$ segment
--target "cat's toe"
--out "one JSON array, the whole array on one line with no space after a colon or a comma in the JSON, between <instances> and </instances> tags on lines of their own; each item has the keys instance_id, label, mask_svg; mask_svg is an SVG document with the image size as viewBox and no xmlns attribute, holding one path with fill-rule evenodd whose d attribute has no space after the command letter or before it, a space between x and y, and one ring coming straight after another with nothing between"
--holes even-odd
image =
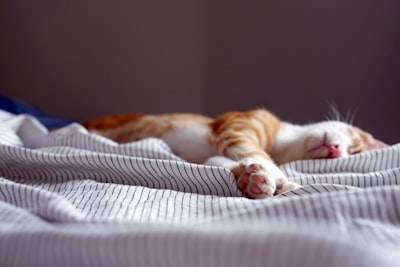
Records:
<instances>
[{"instance_id":1,"label":"cat's toe","mask_svg":"<svg viewBox=\"0 0 400 267\"><path fill-rule=\"evenodd\" d=\"M242 191L246 189L248 185L249 181L250 175L249 173L243 173L243 175L239 178L238 185L239 189L243 190Z\"/></svg>"},{"instance_id":2,"label":"cat's toe","mask_svg":"<svg viewBox=\"0 0 400 267\"><path fill-rule=\"evenodd\" d=\"M263 173L255 173L250 176L249 180L248 191L250 197L258 199L263 198L265 198L273 196L276 189L276 184L274 180L267 177L267 175Z\"/></svg>"},{"instance_id":3,"label":"cat's toe","mask_svg":"<svg viewBox=\"0 0 400 267\"><path fill-rule=\"evenodd\" d=\"M286 191L292 190L296 186L288 182L285 176L282 172L276 165L269 161L263 161L259 162L248 159L241 162L239 166L233 170L237 178L238 188L240 189L244 196L251 198L257 199L268 198Z\"/></svg>"},{"instance_id":4,"label":"cat's toe","mask_svg":"<svg viewBox=\"0 0 400 267\"><path fill-rule=\"evenodd\" d=\"M258 172L262 170L263 169L261 165L261 164L256 163L252 163L246 166L246 171L250 173Z\"/></svg>"},{"instance_id":5,"label":"cat's toe","mask_svg":"<svg viewBox=\"0 0 400 267\"><path fill-rule=\"evenodd\" d=\"M287 181L285 178L284 180L280 181L278 179L277 184L275 195L277 195L290 191L295 190L301 187L300 185L294 182Z\"/></svg>"},{"instance_id":6,"label":"cat's toe","mask_svg":"<svg viewBox=\"0 0 400 267\"><path fill-rule=\"evenodd\" d=\"M238 186L245 196L248 197L257 199L270 197L274 195L276 185L274 180L268 178L265 173L259 172L248 172L248 170L252 168L247 168L247 169L238 180ZM258 170L262 170L259 167ZM251 171L255 171L254 169Z\"/></svg>"},{"instance_id":7,"label":"cat's toe","mask_svg":"<svg viewBox=\"0 0 400 267\"><path fill-rule=\"evenodd\" d=\"M251 185L253 186L249 186L249 187L246 194L247 197L255 199L262 199L271 197L275 194L273 192L275 191L273 187L268 185Z\"/></svg>"}]
</instances>

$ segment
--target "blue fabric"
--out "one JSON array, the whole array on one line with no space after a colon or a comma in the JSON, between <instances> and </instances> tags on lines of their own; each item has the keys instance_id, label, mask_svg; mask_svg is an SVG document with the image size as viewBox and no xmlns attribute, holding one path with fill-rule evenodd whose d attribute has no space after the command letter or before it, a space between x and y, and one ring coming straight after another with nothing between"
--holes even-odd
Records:
<instances>
[{"instance_id":1,"label":"blue fabric","mask_svg":"<svg viewBox=\"0 0 400 267\"><path fill-rule=\"evenodd\" d=\"M1 109L14 114L30 114L36 118L44 125L48 128L53 128L62 127L75 121L71 119L62 118L50 115L22 101L16 100L0 95L0 109Z\"/></svg>"}]
</instances>

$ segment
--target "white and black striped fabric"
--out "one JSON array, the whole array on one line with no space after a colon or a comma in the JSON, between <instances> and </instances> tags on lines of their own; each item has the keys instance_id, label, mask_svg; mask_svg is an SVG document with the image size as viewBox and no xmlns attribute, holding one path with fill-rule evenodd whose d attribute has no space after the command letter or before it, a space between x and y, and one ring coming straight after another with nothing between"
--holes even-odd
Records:
<instances>
[{"instance_id":1,"label":"white and black striped fabric","mask_svg":"<svg viewBox=\"0 0 400 267\"><path fill-rule=\"evenodd\" d=\"M188 163L174 155L165 143L157 139L149 139L129 144L119 145L105 138L89 133L78 124L73 124L50 133L35 119L26 115L16 116L0 112L0 267L15 266L99 266L147 266L272 266L276 267L299 266L382 266L400 266L400 144L342 159L299 161L280 166L290 179L304 185L300 189L266 200L252 200L241 197L232 174L227 169Z\"/></svg>"}]
</instances>

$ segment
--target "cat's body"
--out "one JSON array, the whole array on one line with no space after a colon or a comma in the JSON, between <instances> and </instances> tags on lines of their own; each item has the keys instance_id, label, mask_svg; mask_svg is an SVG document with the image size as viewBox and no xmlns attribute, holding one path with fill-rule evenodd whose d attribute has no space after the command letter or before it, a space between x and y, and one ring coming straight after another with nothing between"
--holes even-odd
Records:
<instances>
[{"instance_id":1,"label":"cat's body","mask_svg":"<svg viewBox=\"0 0 400 267\"><path fill-rule=\"evenodd\" d=\"M297 184L288 181L276 164L280 164L295 160L344 157L353 154L385 146L382 142L376 140L369 134L355 127L341 121L329 121L301 126L281 121L266 109L257 109L244 112L228 112L214 119L197 114L175 114L143 115L134 113L113 115L98 118L82 123L88 129L120 143L130 142L149 137L156 137L164 140L178 156L190 162L227 167L234 173L239 187L245 196L253 198L264 198L297 188Z\"/></svg>"}]
</instances>

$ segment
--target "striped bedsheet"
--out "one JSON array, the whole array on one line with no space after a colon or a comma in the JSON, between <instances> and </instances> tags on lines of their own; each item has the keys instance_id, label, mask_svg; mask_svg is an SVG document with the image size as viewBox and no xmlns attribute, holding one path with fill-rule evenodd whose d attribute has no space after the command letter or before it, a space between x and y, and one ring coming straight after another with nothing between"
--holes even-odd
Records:
<instances>
[{"instance_id":1,"label":"striped bedsheet","mask_svg":"<svg viewBox=\"0 0 400 267\"><path fill-rule=\"evenodd\" d=\"M35 118L25 115L16 116L0 111L0 266L97 266L172 266L272 266L276 267L299 266L381 266L400 266L400 144L341 159L297 161L280 166L290 179L303 185L300 189L266 200L251 200L242 197L229 170L222 168L188 163L173 154L165 143L157 139L148 139L133 143L120 145L102 137L88 132L78 124L72 124L49 133Z\"/></svg>"}]
</instances>

